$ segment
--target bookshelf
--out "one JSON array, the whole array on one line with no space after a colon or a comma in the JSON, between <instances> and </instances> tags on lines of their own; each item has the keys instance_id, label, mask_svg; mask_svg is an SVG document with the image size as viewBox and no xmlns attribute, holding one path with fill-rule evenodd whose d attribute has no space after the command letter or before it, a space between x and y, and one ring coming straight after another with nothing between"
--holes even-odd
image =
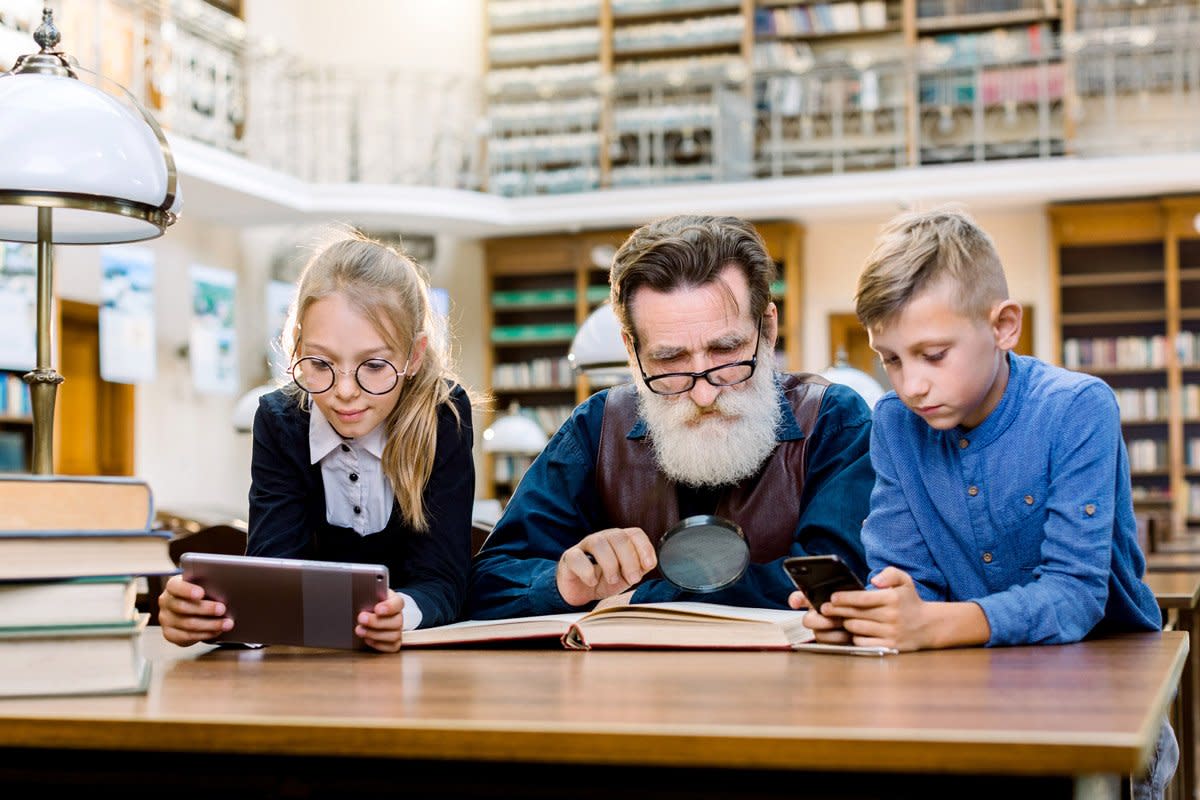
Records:
<instances>
[{"instance_id":1,"label":"bookshelf","mask_svg":"<svg viewBox=\"0 0 1200 800\"><path fill-rule=\"evenodd\" d=\"M1096 375L1114 387L1129 455L1135 500L1170 503L1173 531L1200 522L1200 234L1196 226L1200 198L1175 197L1124 202L1073 204L1050 208L1055 309L1055 348L1064 366Z\"/></svg>"},{"instance_id":2,"label":"bookshelf","mask_svg":"<svg viewBox=\"0 0 1200 800\"><path fill-rule=\"evenodd\" d=\"M588 191L600 187L602 88L602 38L599 23L602 0L554 0L550 2L530 2L526 0L492 0L486 4L484 61L486 72L485 89L488 102L488 133L486 141L489 192L505 195Z\"/></svg>"},{"instance_id":3,"label":"bookshelf","mask_svg":"<svg viewBox=\"0 0 1200 800\"><path fill-rule=\"evenodd\" d=\"M905 6L903 0L847 0L839 2L810 2L806 0L759 0L754 11L755 39L753 57L757 108L756 167L759 178L901 167L909 164L909 81L906 71Z\"/></svg>"},{"instance_id":4,"label":"bookshelf","mask_svg":"<svg viewBox=\"0 0 1200 800\"><path fill-rule=\"evenodd\" d=\"M1067 69L1057 44L1062 31L1062 9L1056 0L915 0L915 16L910 34L916 41L916 160L923 164L1061 155L1065 152L1064 105Z\"/></svg>"},{"instance_id":5,"label":"bookshelf","mask_svg":"<svg viewBox=\"0 0 1200 800\"><path fill-rule=\"evenodd\" d=\"M629 229L556 235L509 237L490 239L485 246L486 271L483 327L490 337L485 349L485 373L493 403L486 425L499 414L507 413L514 403L552 435L578 403L600 388L571 372L566 357L575 331L595 308L609 298L608 265L598 256L620 245L630 233ZM801 363L802 227L794 223L768 222L755 223L779 269L772 296L779 309L780 329L775 359L781 369L798 370ZM487 497L506 501L532 459L525 457L486 453L482 483Z\"/></svg>"},{"instance_id":6,"label":"bookshelf","mask_svg":"<svg viewBox=\"0 0 1200 800\"><path fill-rule=\"evenodd\" d=\"M33 420L28 387L21 379L22 372L0 371L0 472L29 472L32 467L31 461Z\"/></svg>"},{"instance_id":7,"label":"bookshelf","mask_svg":"<svg viewBox=\"0 0 1200 800\"><path fill-rule=\"evenodd\" d=\"M1178 116L1192 79L1195 32L1200 26L1200 0L1113 2L1109 0L543 0L489 0L489 97L491 190L511 195L693 181L734 180L911 167L926 164L1194 148L1196 126L1163 123ZM495 37L521 35L541 43L516 54L495 52Z\"/></svg>"}]
</instances>

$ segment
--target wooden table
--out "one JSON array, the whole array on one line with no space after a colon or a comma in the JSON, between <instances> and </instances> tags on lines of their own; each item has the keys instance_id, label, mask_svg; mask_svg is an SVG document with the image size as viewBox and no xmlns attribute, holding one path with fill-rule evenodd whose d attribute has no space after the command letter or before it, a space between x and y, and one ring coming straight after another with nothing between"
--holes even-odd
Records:
<instances>
[{"instance_id":1,"label":"wooden table","mask_svg":"<svg viewBox=\"0 0 1200 800\"><path fill-rule=\"evenodd\" d=\"M1200 676L1200 615L1196 614L1200 601L1200 572L1148 572L1144 580L1154 593L1160 608L1165 612L1173 609L1177 616L1177 629L1189 635L1190 651L1180 684L1179 729L1181 756L1179 769L1184 798L1194 798L1196 786L1196 751L1197 681Z\"/></svg>"},{"instance_id":2,"label":"wooden table","mask_svg":"<svg viewBox=\"0 0 1200 800\"><path fill-rule=\"evenodd\" d=\"M1185 571L1200 572L1200 553L1180 552L1160 552L1146 555L1146 567L1147 573L1160 572L1176 572Z\"/></svg>"},{"instance_id":3,"label":"wooden table","mask_svg":"<svg viewBox=\"0 0 1200 800\"><path fill-rule=\"evenodd\" d=\"M372 796L379 791L416 797L439 792L446 796L632 798L910 796L1118 797L1123 773L1137 772L1147 762L1187 658L1188 640L1183 632L1138 634L1066 646L953 650L876 658L802 653L512 650L411 650L394 656L277 648L255 651L182 650L163 644L156 628L148 630L146 643L156 660L151 689L145 696L0 701L0 786L42 795L85 783L178 796Z\"/></svg>"}]
</instances>

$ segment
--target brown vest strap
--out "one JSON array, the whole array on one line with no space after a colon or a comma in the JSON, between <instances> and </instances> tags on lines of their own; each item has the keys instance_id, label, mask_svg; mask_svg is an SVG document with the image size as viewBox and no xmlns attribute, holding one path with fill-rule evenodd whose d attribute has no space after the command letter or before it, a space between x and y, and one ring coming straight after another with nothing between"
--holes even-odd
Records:
<instances>
[{"instance_id":1,"label":"brown vest strap","mask_svg":"<svg viewBox=\"0 0 1200 800\"><path fill-rule=\"evenodd\" d=\"M800 514L800 501L806 477L807 447L829 381L812 374L787 374L780 376L783 389L804 438L778 443L758 474L723 493L715 513L739 524L746 535L755 564L788 555ZM612 527L641 527L656 545L660 537L680 519L675 485L661 473L655 460L649 434L641 439L629 439L627 435L637 421L637 402L635 386L628 384L610 390L606 399L596 471L597 488Z\"/></svg>"}]
</instances>

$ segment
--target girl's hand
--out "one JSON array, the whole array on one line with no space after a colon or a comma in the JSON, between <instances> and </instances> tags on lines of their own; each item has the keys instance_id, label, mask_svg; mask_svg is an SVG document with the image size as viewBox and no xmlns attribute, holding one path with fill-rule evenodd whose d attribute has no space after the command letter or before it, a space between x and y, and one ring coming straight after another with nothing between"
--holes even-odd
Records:
<instances>
[{"instance_id":1,"label":"girl's hand","mask_svg":"<svg viewBox=\"0 0 1200 800\"><path fill-rule=\"evenodd\" d=\"M381 652L396 652L401 648L402 639L404 599L389 588L387 598L377 603L371 611L359 612L355 633L365 641L367 645Z\"/></svg>"},{"instance_id":2,"label":"girl's hand","mask_svg":"<svg viewBox=\"0 0 1200 800\"><path fill-rule=\"evenodd\" d=\"M203 588L183 580L182 576L177 574L168 580L158 600L159 605L158 622L167 641L182 646L187 646L212 639L221 633L233 629L233 620L224 616L226 611L225 605L217 601L206 600Z\"/></svg>"}]
</instances>

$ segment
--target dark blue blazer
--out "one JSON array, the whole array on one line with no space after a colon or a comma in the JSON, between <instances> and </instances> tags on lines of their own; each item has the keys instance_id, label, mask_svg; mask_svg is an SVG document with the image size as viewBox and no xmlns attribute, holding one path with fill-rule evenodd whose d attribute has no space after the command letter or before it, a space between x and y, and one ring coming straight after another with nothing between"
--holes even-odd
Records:
<instances>
[{"instance_id":1,"label":"dark blue blazer","mask_svg":"<svg viewBox=\"0 0 1200 800\"><path fill-rule=\"evenodd\" d=\"M326 520L325 494L320 464L310 464L309 412L300 409L295 399L278 390L261 397L254 422L247 555L351 562L382 563L388 567L391 587L412 596L422 611L421 628L445 624L457 620L464 600L470 561L471 522L474 491L473 440L470 403L462 387L454 386L450 400L460 412L457 420L448 404L439 409L435 462L423 497L431 528L422 534L405 525L397 503L384 530L362 537L352 529L330 525Z\"/></svg>"}]
</instances>

